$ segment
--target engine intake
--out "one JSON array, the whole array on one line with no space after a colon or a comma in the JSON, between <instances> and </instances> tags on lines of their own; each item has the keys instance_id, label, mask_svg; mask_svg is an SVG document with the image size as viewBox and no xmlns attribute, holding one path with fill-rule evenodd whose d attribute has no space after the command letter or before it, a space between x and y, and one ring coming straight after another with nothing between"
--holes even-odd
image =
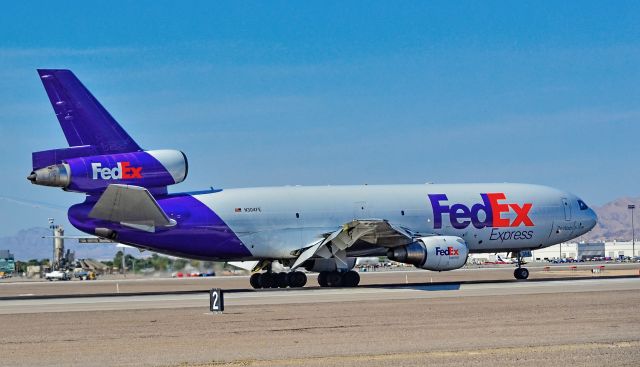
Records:
<instances>
[{"instance_id":1,"label":"engine intake","mask_svg":"<svg viewBox=\"0 0 640 367\"><path fill-rule=\"evenodd\" d=\"M388 258L392 260L410 264L423 269L437 271L443 271L457 269L465 265L469 254L469 250L465 242L462 238L453 236L433 236L429 237L423 237L408 245L389 249L387 254Z\"/></svg>"}]
</instances>

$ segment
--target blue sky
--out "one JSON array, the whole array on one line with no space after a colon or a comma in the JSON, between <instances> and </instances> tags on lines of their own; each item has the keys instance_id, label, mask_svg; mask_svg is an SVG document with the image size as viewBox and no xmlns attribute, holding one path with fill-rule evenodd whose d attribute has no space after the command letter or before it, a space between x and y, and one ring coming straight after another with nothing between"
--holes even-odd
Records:
<instances>
[{"instance_id":1,"label":"blue sky","mask_svg":"<svg viewBox=\"0 0 640 367\"><path fill-rule=\"evenodd\" d=\"M572 191L596 206L621 196L640 196L640 146L640 27L638 2L492 2L408 2L107 2L63 2L4 5L0 17L0 129L3 178L0 182L0 235L10 235L20 229L44 224L50 215L65 223L66 208L83 197L29 184L25 178L31 169L30 152L67 146L37 75L35 68L70 68L137 141L146 149L175 148L185 151L190 159L190 177L172 190L296 184L328 184L454 182L522 182L546 184Z\"/></svg>"}]
</instances>

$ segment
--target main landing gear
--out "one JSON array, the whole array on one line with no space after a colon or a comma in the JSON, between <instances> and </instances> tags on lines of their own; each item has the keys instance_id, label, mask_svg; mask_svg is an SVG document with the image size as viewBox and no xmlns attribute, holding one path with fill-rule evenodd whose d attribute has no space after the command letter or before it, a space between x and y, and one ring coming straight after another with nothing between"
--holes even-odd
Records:
<instances>
[{"instance_id":1,"label":"main landing gear","mask_svg":"<svg viewBox=\"0 0 640 367\"><path fill-rule=\"evenodd\" d=\"M360 278L359 274L352 270L346 272L330 271L323 271L319 273L318 278L318 282L321 287L355 287L359 284Z\"/></svg>"},{"instance_id":2,"label":"main landing gear","mask_svg":"<svg viewBox=\"0 0 640 367\"><path fill-rule=\"evenodd\" d=\"M520 265L522 265L522 258L519 252L517 254L517 266L518 266L514 271L514 276L516 279L523 280L528 278L529 276L529 272L527 268L524 268Z\"/></svg>"},{"instance_id":3,"label":"main landing gear","mask_svg":"<svg viewBox=\"0 0 640 367\"><path fill-rule=\"evenodd\" d=\"M307 281L306 275L302 272L296 271L287 273L283 272L276 273L269 271L264 273L255 273L250 276L250 284L254 289L267 288L285 288L289 287L294 288L304 287Z\"/></svg>"}]
</instances>

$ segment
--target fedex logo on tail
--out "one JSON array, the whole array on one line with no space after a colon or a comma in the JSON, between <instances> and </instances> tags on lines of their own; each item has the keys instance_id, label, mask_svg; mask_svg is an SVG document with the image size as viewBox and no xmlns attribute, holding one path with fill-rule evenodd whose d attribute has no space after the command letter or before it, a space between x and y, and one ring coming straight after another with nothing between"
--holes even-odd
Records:
<instances>
[{"instance_id":1,"label":"fedex logo on tail","mask_svg":"<svg viewBox=\"0 0 640 367\"><path fill-rule=\"evenodd\" d=\"M459 250L449 246L449 247L445 249L445 248L436 247L435 250L436 255L441 256L459 256Z\"/></svg>"},{"instance_id":2,"label":"fedex logo on tail","mask_svg":"<svg viewBox=\"0 0 640 367\"><path fill-rule=\"evenodd\" d=\"M503 202L507 200L504 193L481 193L482 203L478 203L471 206L471 208L463 204L458 203L451 205L444 203L449 200L446 194L428 194L433 209L434 221L434 228L438 229L442 228L443 214L448 214L452 228L461 229L467 228L471 224L476 228L480 229L486 227L503 227L534 226L529 214L532 207L532 203L519 204ZM503 214L512 213L516 214L515 219L511 220L503 217Z\"/></svg>"},{"instance_id":3,"label":"fedex logo on tail","mask_svg":"<svg viewBox=\"0 0 640 367\"><path fill-rule=\"evenodd\" d=\"M91 163L92 169L92 177L94 180L97 179L109 180L114 179L142 179L142 167L132 167L128 161L123 162L117 162L117 166L112 168L106 167L102 167L102 163Z\"/></svg>"}]
</instances>

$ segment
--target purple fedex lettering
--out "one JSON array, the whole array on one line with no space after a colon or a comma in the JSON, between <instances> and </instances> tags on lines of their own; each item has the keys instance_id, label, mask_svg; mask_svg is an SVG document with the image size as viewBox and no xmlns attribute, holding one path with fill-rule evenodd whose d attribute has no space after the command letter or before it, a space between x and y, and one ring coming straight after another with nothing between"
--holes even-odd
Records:
<instances>
[{"instance_id":1,"label":"purple fedex lettering","mask_svg":"<svg viewBox=\"0 0 640 367\"><path fill-rule=\"evenodd\" d=\"M446 194L428 194L433 209L434 219L434 229L438 229L442 228L442 213L449 213L449 205L443 205L445 206L440 205L440 201L447 201L448 199Z\"/></svg>"},{"instance_id":2,"label":"purple fedex lettering","mask_svg":"<svg viewBox=\"0 0 640 367\"><path fill-rule=\"evenodd\" d=\"M474 204L471 209L471 219L475 228L480 229L486 227L493 227L493 208L487 194L480 194L483 200L483 204ZM485 215L485 220L480 222L479 216L480 211L484 211Z\"/></svg>"},{"instance_id":3,"label":"purple fedex lettering","mask_svg":"<svg viewBox=\"0 0 640 367\"><path fill-rule=\"evenodd\" d=\"M473 205L470 210L467 206L460 204L455 204L450 207L447 205L441 205L440 202L449 200L446 194L428 194L433 209L434 217L434 229L442 229L442 218L443 214L449 214L451 225L457 229L465 229L471 222L475 228L479 229L493 226L493 216L491 204L486 194L481 194L483 204L478 203ZM480 211L484 212L484 222L480 218Z\"/></svg>"},{"instance_id":4,"label":"purple fedex lettering","mask_svg":"<svg viewBox=\"0 0 640 367\"><path fill-rule=\"evenodd\" d=\"M450 246L446 248L436 247L435 251L436 255L441 256L447 256L451 257L455 256L459 256L459 249L456 249L451 246Z\"/></svg>"}]
</instances>

